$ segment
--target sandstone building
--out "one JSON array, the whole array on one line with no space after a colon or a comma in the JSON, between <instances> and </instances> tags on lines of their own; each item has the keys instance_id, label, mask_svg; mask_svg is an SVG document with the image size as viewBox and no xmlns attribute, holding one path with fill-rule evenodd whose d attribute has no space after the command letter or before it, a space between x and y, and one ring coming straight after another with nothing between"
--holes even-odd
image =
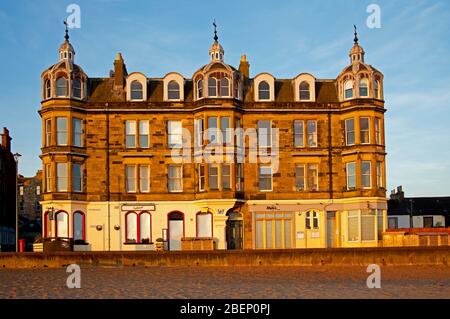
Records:
<instances>
[{"instance_id":1,"label":"sandstone building","mask_svg":"<svg viewBox=\"0 0 450 319\"><path fill-rule=\"evenodd\" d=\"M216 35L209 51L209 62L188 78L174 71L161 78L137 72L129 73L120 52L114 62L114 71L106 78L91 78L75 62L75 53L66 30L66 39L59 49L59 62L42 72L42 146L43 182L42 197L44 238L65 238L74 242L76 250L149 250L162 240L166 249L250 249L377 246L386 225L385 160L383 74L365 62L365 52L358 42L356 32L349 63L335 79L320 79L308 73L300 73L293 79L280 79L266 72L250 77L250 65L244 54L237 69L225 62L225 52Z\"/></svg>"}]
</instances>

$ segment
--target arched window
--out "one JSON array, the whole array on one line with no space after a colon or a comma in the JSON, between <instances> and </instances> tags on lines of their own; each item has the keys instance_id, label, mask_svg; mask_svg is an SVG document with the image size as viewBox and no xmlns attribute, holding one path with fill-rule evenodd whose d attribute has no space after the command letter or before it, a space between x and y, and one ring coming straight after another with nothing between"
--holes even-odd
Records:
<instances>
[{"instance_id":1,"label":"arched window","mask_svg":"<svg viewBox=\"0 0 450 319\"><path fill-rule=\"evenodd\" d=\"M217 95L217 82L216 78L212 77L211 76L208 80L208 96L211 97L216 97Z\"/></svg>"},{"instance_id":2,"label":"arched window","mask_svg":"<svg viewBox=\"0 0 450 319\"><path fill-rule=\"evenodd\" d=\"M61 238L68 238L69 236L69 224L68 215L65 211L61 211L57 213L56 214L56 237Z\"/></svg>"},{"instance_id":3,"label":"arched window","mask_svg":"<svg viewBox=\"0 0 450 319\"><path fill-rule=\"evenodd\" d=\"M378 80L374 80L374 84L373 82L374 88L374 98L378 99L380 98L379 93L379 84Z\"/></svg>"},{"instance_id":4,"label":"arched window","mask_svg":"<svg viewBox=\"0 0 450 319\"><path fill-rule=\"evenodd\" d=\"M305 221L306 225L306 229L317 228L319 227L318 213L315 211L309 211L307 212L306 213ZM312 222L312 228L311 225L311 220Z\"/></svg>"},{"instance_id":5,"label":"arched window","mask_svg":"<svg viewBox=\"0 0 450 319\"><path fill-rule=\"evenodd\" d=\"M74 241L85 241L85 216L83 212L78 211L74 213L73 218L73 237Z\"/></svg>"},{"instance_id":6,"label":"arched window","mask_svg":"<svg viewBox=\"0 0 450 319\"><path fill-rule=\"evenodd\" d=\"M359 93L360 97L367 97L368 95L368 83L367 79L360 79L359 84Z\"/></svg>"},{"instance_id":7,"label":"arched window","mask_svg":"<svg viewBox=\"0 0 450 319\"><path fill-rule=\"evenodd\" d=\"M212 238L213 236L213 224L212 213L202 213L198 212L196 216L197 234L197 238Z\"/></svg>"},{"instance_id":8,"label":"arched window","mask_svg":"<svg viewBox=\"0 0 450 319\"><path fill-rule=\"evenodd\" d=\"M81 98L81 81L78 79L74 79L72 83L73 92L73 96L76 98Z\"/></svg>"},{"instance_id":9,"label":"arched window","mask_svg":"<svg viewBox=\"0 0 450 319\"><path fill-rule=\"evenodd\" d=\"M138 238L138 233L137 235L138 230L137 215L135 212L130 212L125 215L126 222L126 242L131 243L136 243Z\"/></svg>"},{"instance_id":10,"label":"arched window","mask_svg":"<svg viewBox=\"0 0 450 319\"><path fill-rule=\"evenodd\" d=\"M223 96L228 96L230 95L229 90L229 82L228 78L225 77L220 80L220 96L225 97Z\"/></svg>"},{"instance_id":11,"label":"arched window","mask_svg":"<svg viewBox=\"0 0 450 319\"><path fill-rule=\"evenodd\" d=\"M141 212L139 216L139 226L138 230L139 236L139 242L142 243L149 243L152 241L151 234L151 214L148 212Z\"/></svg>"},{"instance_id":12,"label":"arched window","mask_svg":"<svg viewBox=\"0 0 450 319\"><path fill-rule=\"evenodd\" d=\"M59 97L66 97L67 95L67 81L64 77L60 76L56 81L56 96Z\"/></svg>"},{"instance_id":13,"label":"arched window","mask_svg":"<svg viewBox=\"0 0 450 319\"><path fill-rule=\"evenodd\" d=\"M48 78L45 82L45 91L44 95L46 99L52 98L51 97L51 83L49 79Z\"/></svg>"},{"instance_id":14,"label":"arched window","mask_svg":"<svg viewBox=\"0 0 450 319\"><path fill-rule=\"evenodd\" d=\"M203 97L203 83L202 79L201 79L197 81L197 97L198 99Z\"/></svg>"},{"instance_id":15,"label":"arched window","mask_svg":"<svg viewBox=\"0 0 450 319\"><path fill-rule=\"evenodd\" d=\"M344 83L344 97L345 99L349 99L353 97L353 82L350 80L349 80Z\"/></svg>"},{"instance_id":16,"label":"arched window","mask_svg":"<svg viewBox=\"0 0 450 319\"><path fill-rule=\"evenodd\" d=\"M140 82L136 80L132 82L130 87L131 89L131 99L134 100L142 100L143 98L143 88L142 83L140 83Z\"/></svg>"},{"instance_id":17,"label":"arched window","mask_svg":"<svg viewBox=\"0 0 450 319\"><path fill-rule=\"evenodd\" d=\"M168 83L168 99L171 100L179 100L180 98L180 87L178 83L175 81L173 80Z\"/></svg>"},{"instance_id":18,"label":"arched window","mask_svg":"<svg viewBox=\"0 0 450 319\"><path fill-rule=\"evenodd\" d=\"M299 87L300 93L299 91L300 100L310 100L310 86L308 82L304 81L302 82L301 82Z\"/></svg>"},{"instance_id":19,"label":"arched window","mask_svg":"<svg viewBox=\"0 0 450 319\"><path fill-rule=\"evenodd\" d=\"M258 96L259 100L269 100L270 98L270 86L268 82L264 81L263 81L259 83L258 88Z\"/></svg>"}]
</instances>

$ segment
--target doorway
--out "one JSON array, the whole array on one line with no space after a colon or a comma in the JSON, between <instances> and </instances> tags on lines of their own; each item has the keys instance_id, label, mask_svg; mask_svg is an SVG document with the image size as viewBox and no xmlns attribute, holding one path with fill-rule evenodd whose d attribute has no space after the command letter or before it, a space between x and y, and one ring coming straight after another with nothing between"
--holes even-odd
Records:
<instances>
[{"instance_id":1,"label":"doorway","mask_svg":"<svg viewBox=\"0 0 450 319\"><path fill-rule=\"evenodd\" d=\"M184 236L184 214L180 212L172 212L168 214L168 228L169 250L174 251L181 250L181 240Z\"/></svg>"},{"instance_id":2,"label":"doorway","mask_svg":"<svg viewBox=\"0 0 450 319\"><path fill-rule=\"evenodd\" d=\"M237 250L243 248L243 221L242 214L236 212L232 212L228 214L228 219L226 223L226 234L227 250Z\"/></svg>"},{"instance_id":3,"label":"doorway","mask_svg":"<svg viewBox=\"0 0 450 319\"><path fill-rule=\"evenodd\" d=\"M327 212L327 248L331 248L335 247L335 216L336 216L335 212Z\"/></svg>"}]
</instances>

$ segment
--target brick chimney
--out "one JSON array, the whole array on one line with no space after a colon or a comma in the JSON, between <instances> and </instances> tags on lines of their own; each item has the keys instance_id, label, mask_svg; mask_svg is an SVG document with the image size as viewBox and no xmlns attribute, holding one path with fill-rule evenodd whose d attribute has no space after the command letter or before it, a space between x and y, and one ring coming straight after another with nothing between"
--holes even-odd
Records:
<instances>
[{"instance_id":1,"label":"brick chimney","mask_svg":"<svg viewBox=\"0 0 450 319\"><path fill-rule=\"evenodd\" d=\"M1 135L1 144L2 148L3 148L8 152L12 151L11 150L11 138L9 135L9 130L5 127L3 128L3 132Z\"/></svg>"},{"instance_id":2,"label":"brick chimney","mask_svg":"<svg viewBox=\"0 0 450 319\"><path fill-rule=\"evenodd\" d=\"M249 76L249 71L250 65L246 58L246 56L244 53L241 57L240 63L239 66L239 70L248 80Z\"/></svg>"},{"instance_id":3,"label":"brick chimney","mask_svg":"<svg viewBox=\"0 0 450 319\"><path fill-rule=\"evenodd\" d=\"M390 199L395 199L401 201L405 200L404 199L404 190L403 192L402 186L398 186L396 190L392 190L390 195Z\"/></svg>"},{"instance_id":4,"label":"brick chimney","mask_svg":"<svg viewBox=\"0 0 450 319\"><path fill-rule=\"evenodd\" d=\"M121 53L117 53L119 54L114 62L114 86L117 87L123 88L125 85L125 79L127 75L126 65L124 63Z\"/></svg>"}]
</instances>

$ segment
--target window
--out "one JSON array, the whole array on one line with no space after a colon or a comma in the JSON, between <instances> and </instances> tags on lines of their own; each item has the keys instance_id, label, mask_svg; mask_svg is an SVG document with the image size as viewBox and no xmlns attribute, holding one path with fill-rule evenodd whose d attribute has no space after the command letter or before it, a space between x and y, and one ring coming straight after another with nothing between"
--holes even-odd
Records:
<instances>
[{"instance_id":1,"label":"window","mask_svg":"<svg viewBox=\"0 0 450 319\"><path fill-rule=\"evenodd\" d=\"M362 187L366 189L371 188L371 162L369 161L362 161Z\"/></svg>"},{"instance_id":2,"label":"window","mask_svg":"<svg viewBox=\"0 0 450 319\"><path fill-rule=\"evenodd\" d=\"M182 192L183 190L183 175L182 166L176 165L169 165L168 176L168 180L169 184L168 186L169 192Z\"/></svg>"},{"instance_id":3,"label":"window","mask_svg":"<svg viewBox=\"0 0 450 319\"><path fill-rule=\"evenodd\" d=\"M308 121L307 122L307 131L308 147L317 147L317 125L316 121L310 120Z\"/></svg>"},{"instance_id":4,"label":"window","mask_svg":"<svg viewBox=\"0 0 450 319\"><path fill-rule=\"evenodd\" d=\"M200 165L198 166L199 172L199 191L204 191L205 187L205 167L204 165Z\"/></svg>"},{"instance_id":5,"label":"window","mask_svg":"<svg viewBox=\"0 0 450 319\"><path fill-rule=\"evenodd\" d=\"M137 214L133 212L131 212L126 214L126 242L131 243L135 243L137 242L137 238L138 229L137 231L138 226L137 219Z\"/></svg>"},{"instance_id":6,"label":"window","mask_svg":"<svg viewBox=\"0 0 450 319\"><path fill-rule=\"evenodd\" d=\"M126 165L125 168L125 172L126 188L126 192L132 193L130 192L136 192L136 166L134 165Z\"/></svg>"},{"instance_id":7,"label":"window","mask_svg":"<svg viewBox=\"0 0 450 319\"><path fill-rule=\"evenodd\" d=\"M375 118L375 141L377 145L381 145L381 120L379 118Z\"/></svg>"},{"instance_id":8,"label":"window","mask_svg":"<svg viewBox=\"0 0 450 319\"><path fill-rule=\"evenodd\" d=\"M311 219L312 221L312 227L315 229L319 228L319 220L318 213L315 211L311 211L313 212L308 211L307 213L306 211L305 222L305 228L307 229L311 229Z\"/></svg>"},{"instance_id":9,"label":"window","mask_svg":"<svg viewBox=\"0 0 450 319\"><path fill-rule=\"evenodd\" d=\"M57 117L56 119L57 129L56 127L57 135L57 145L67 145L67 118L63 117Z\"/></svg>"},{"instance_id":10,"label":"window","mask_svg":"<svg viewBox=\"0 0 450 319\"><path fill-rule=\"evenodd\" d=\"M72 166L72 187L74 192L81 192L83 191L82 174L82 165L77 163L73 163Z\"/></svg>"},{"instance_id":11,"label":"window","mask_svg":"<svg viewBox=\"0 0 450 319\"><path fill-rule=\"evenodd\" d=\"M222 164L221 169L221 179L222 189L231 189L231 165L229 164Z\"/></svg>"},{"instance_id":12,"label":"window","mask_svg":"<svg viewBox=\"0 0 450 319\"><path fill-rule=\"evenodd\" d=\"M354 123L354 119L348 119L346 120L345 121L346 142L346 145L350 146L355 144L355 136Z\"/></svg>"},{"instance_id":13,"label":"window","mask_svg":"<svg viewBox=\"0 0 450 319\"><path fill-rule=\"evenodd\" d=\"M65 163L57 163L56 166L56 190L59 192L63 192L68 190L67 171L67 164Z\"/></svg>"},{"instance_id":14,"label":"window","mask_svg":"<svg viewBox=\"0 0 450 319\"><path fill-rule=\"evenodd\" d=\"M76 79L72 81L73 95L76 98L80 98L82 97L81 86L81 81L78 79Z\"/></svg>"},{"instance_id":15,"label":"window","mask_svg":"<svg viewBox=\"0 0 450 319\"><path fill-rule=\"evenodd\" d=\"M349 80L350 81L346 81L344 85L344 97L345 99L349 99L353 97L353 82Z\"/></svg>"},{"instance_id":16,"label":"window","mask_svg":"<svg viewBox=\"0 0 450 319\"><path fill-rule=\"evenodd\" d=\"M364 117L360 118L360 136L361 144L369 144L370 142L370 135L369 130L370 132L370 127L369 118L367 117Z\"/></svg>"},{"instance_id":17,"label":"window","mask_svg":"<svg viewBox=\"0 0 450 319\"><path fill-rule=\"evenodd\" d=\"M24 195L24 188L25 187L21 186L19 188L19 195L22 196Z\"/></svg>"},{"instance_id":18,"label":"window","mask_svg":"<svg viewBox=\"0 0 450 319\"><path fill-rule=\"evenodd\" d=\"M304 122L300 120L295 120L294 123L294 146L297 147L304 147Z\"/></svg>"},{"instance_id":19,"label":"window","mask_svg":"<svg viewBox=\"0 0 450 319\"><path fill-rule=\"evenodd\" d=\"M376 163L377 167L376 165L377 184L377 188L383 188L382 171L382 162L378 162Z\"/></svg>"},{"instance_id":20,"label":"window","mask_svg":"<svg viewBox=\"0 0 450 319\"><path fill-rule=\"evenodd\" d=\"M51 119L47 119L46 121L45 119L45 146L47 146L47 147L51 145L51 138L52 134Z\"/></svg>"},{"instance_id":21,"label":"window","mask_svg":"<svg viewBox=\"0 0 450 319\"><path fill-rule=\"evenodd\" d=\"M201 79L197 81L197 98L199 99L203 97L203 79L202 81Z\"/></svg>"},{"instance_id":22,"label":"window","mask_svg":"<svg viewBox=\"0 0 450 319\"><path fill-rule=\"evenodd\" d=\"M212 224L213 222L211 213L197 213L196 218L197 238L211 238L213 237L212 228Z\"/></svg>"},{"instance_id":23,"label":"window","mask_svg":"<svg viewBox=\"0 0 450 319\"><path fill-rule=\"evenodd\" d=\"M46 192L50 192L51 191L52 179L51 164L45 164L45 178L46 176L45 182Z\"/></svg>"},{"instance_id":24,"label":"window","mask_svg":"<svg viewBox=\"0 0 450 319\"><path fill-rule=\"evenodd\" d=\"M382 240L383 238L382 234L383 234L384 229L383 228L383 211L378 209L377 212L378 219L377 222L377 232L378 240Z\"/></svg>"},{"instance_id":25,"label":"window","mask_svg":"<svg viewBox=\"0 0 450 319\"><path fill-rule=\"evenodd\" d=\"M169 148L181 148L182 146L182 122L180 121L179 121L172 120L168 121L168 142Z\"/></svg>"},{"instance_id":26,"label":"window","mask_svg":"<svg viewBox=\"0 0 450 319\"><path fill-rule=\"evenodd\" d=\"M236 140L236 144L238 147L242 147L244 144L244 138L242 126L242 122L240 118L235 118L235 130Z\"/></svg>"},{"instance_id":27,"label":"window","mask_svg":"<svg viewBox=\"0 0 450 319\"><path fill-rule=\"evenodd\" d=\"M179 100L180 98L180 88L179 84L175 81L174 82L173 80L168 83L168 99L171 100Z\"/></svg>"},{"instance_id":28,"label":"window","mask_svg":"<svg viewBox=\"0 0 450 319\"><path fill-rule=\"evenodd\" d=\"M318 191L318 165L316 164L308 164L308 187L309 191Z\"/></svg>"},{"instance_id":29,"label":"window","mask_svg":"<svg viewBox=\"0 0 450 319\"><path fill-rule=\"evenodd\" d=\"M194 139L194 143L195 147L201 147L203 144L203 119L201 118L199 118L194 120L194 133L195 131Z\"/></svg>"},{"instance_id":30,"label":"window","mask_svg":"<svg viewBox=\"0 0 450 319\"><path fill-rule=\"evenodd\" d=\"M347 220L348 226L348 241L358 241L359 239L359 212L357 211L348 211L348 222Z\"/></svg>"},{"instance_id":31,"label":"window","mask_svg":"<svg viewBox=\"0 0 450 319\"><path fill-rule=\"evenodd\" d=\"M130 86L131 92L131 100L143 100L143 84L136 80L134 82L133 80Z\"/></svg>"},{"instance_id":32,"label":"window","mask_svg":"<svg viewBox=\"0 0 450 319\"><path fill-rule=\"evenodd\" d=\"M142 121L139 121L139 147L142 148L149 148L149 121L144 121L146 120Z\"/></svg>"},{"instance_id":33,"label":"window","mask_svg":"<svg viewBox=\"0 0 450 319\"><path fill-rule=\"evenodd\" d=\"M299 93L300 99L301 100L310 100L310 84L304 81L302 82L301 82L299 87L300 91Z\"/></svg>"},{"instance_id":34,"label":"window","mask_svg":"<svg viewBox=\"0 0 450 319\"><path fill-rule=\"evenodd\" d=\"M151 214L147 212L141 212L139 215L138 233L139 235L139 243L147 244L151 243L152 240L151 235Z\"/></svg>"},{"instance_id":35,"label":"window","mask_svg":"<svg viewBox=\"0 0 450 319\"><path fill-rule=\"evenodd\" d=\"M80 119L73 118L72 121L72 140L73 146L80 147L82 147L82 120Z\"/></svg>"},{"instance_id":36,"label":"window","mask_svg":"<svg viewBox=\"0 0 450 319\"><path fill-rule=\"evenodd\" d=\"M224 97L226 96L230 96L229 87L229 82L228 78L224 77L225 78L221 78L220 83L220 96Z\"/></svg>"},{"instance_id":37,"label":"window","mask_svg":"<svg viewBox=\"0 0 450 319\"><path fill-rule=\"evenodd\" d=\"M356 189L356 164L355 162L351 162L346 164L347 189L349 190Z\"/></svg>"},{"instance_id":38,"label":"window","mask_svg":"<svg viewBox=\"0 0 450 319\"><path fill-rule=\"evenodd\" d=\"M126 128L126 148L135 148L136 146L136 121L134 120L127 120L125 124Z\"/></svg>"},{"instance_id":39,"label":"window","mask_svg":"<svg viewBox=\"0 0 450 319\"><path fill-rule=\"evenodd\" d=\"M272 143L271 128L271 121L269 120L259 120L258 123L258 144L259 148L267 148L271 147Z\"/></svg>"},{"instance_id":40,"label":"window","mask_svg":"<svg viewBox=\"0 0 450 319\"><path fill-rule=\"evenodd\" d=\"M259 190L262 191L272 191L272 170L271 166L265 165L260 165L259 168Z\"/></svg>"},{"instance_id":41,"label":"window","mask_svg":"<svg viewBox=\"0 0 450 319\"><path fill-rule=\"evenodd\" d=\"M208 117L208 128L207 133L208 141L211 143L217 143L219 142L218 135L218 117Z\"/></svg>"},{"instance_id":42,"label":"window","mask_svg":"<svg viewBox=\"0 0 450 319\"><path fill-rule=\"evenodd\" d=\"M208 182L209 180L209 189L215 190L219 189L219 183L218 179L219 175L218 169L218 165L214 164L210 164L209 167Z\"/></svg>"},{"instance_id":43,"label":"window","mask_svg":"<svg viewBox=\"0 0 450 319\"><path fill-rule=\"evenodd\" d=\"M222 141L223 144L230 144L231 142L231 138L230 121L230 117L221 117L220 120L221 133Z\"/></svg>"},{"instance_id":44,"label":"window","mask_svg":"<svg viewBox=\"0 0 450 319\"><path fill-rule=\"evenodd\" d=\"M217 82L216 78L212 77L211 77L209 78L208 79L208 96L211 97L216 97L217 95Z\"/></svg>"},{"instance_id":45,"label":"window","mask_svg":"<svg viewBox=\"0 0 450 319\"><path fill-rule=\"evenodd\" d=\"M65 212L61 211L56 213L56 236L59 238L68 238L69 236L69 225L68 214Z\"/></svg>"},{"instance_id":46,"label":"window","mask_svg":"<svg viewBox=\"0 0 450 319\"><path fill-rule=\"evenodd\" d=\"M237 163L236 166L236 190L239 191L243 191L243 184L244 176L243 167L243 163Z\"/></svg>"},{"instance_id":47,"label":"window","mask_svg":"<svg viewBox=\"0 0 450 319\"><path fill-rule=\"evenodd\" d=\"M371 241L375 240L375 218L376 220L375 210L363 210L361 214L361 240L364 241Z\"/></svg>"},{"instance_id":48,"label":"window","mask_svg":"<svg viewBox=\"0 0 450 319\"><path fill-rule=\"evenodd\" d=\"M39 195L41 194L41 187L40 186L36 186L36 195L40 196Z\"/></svg>"},{"instance_id":49,"label":"window","mask_svg":"<svg viewBox=\"0 0 450 319\"><path fill-rule=\"evenodd\" d=\"M147 165L139 165L139 189L141 193L146 193L150 192L150 167Z\"/></svg>"},{"instance_id":50,"label":"window","mask_svg":"<svg viewBox=\"0 0 450 319\"><path fill-rule=\"evenodd\" d=\"M295 168L296 187L296 191L301 191L305 190L305 166L303 165L296 165Z\"/></svg>"},{"instance_id":51,"label":"window","mask_svg":"<svg viewBox=\"0 0 450 319\"><path fill-rule=\"evenodd\" d=\"M270 100L270 87L269 83L265 81L261 81L258 86L258 99L261 100Z\"/></svg>"},{"instance_id":52,"label":"window","mask_svg":"<svg viewBox=\"0 0 450 319\"><path fill-rule=\"evenodd\" d=\"M360 97L367 97L368 95L368 84L367 79L360 79L359 84L359 93Z\"/></svg>"},{"instance_id":53,"label":"window","mask_svg":"<svg viewBox=\"0 0 450 319\"><path fill-rule=\"evenodd\" d=\"M388 229L398 229L398 217L388 217Z\"/></svg>"},{"instance_id":54,"label":"window","mask_svg":"<svg viewBox=\"0 0 450 319\"><path fill-rule=\"evenodd\" d=\"M73 218L73 237L74 241L85 241L85 217L84 213L78 211L74 213Z\"/></svg>"},{"instance_id":55,"label":"window","mask_svg":"<svg viewBox=\"0 0 450 319\"><path fill-rule=\"evenodd\" d=\"M379 93L379 83L376 79L373 84L374 86L374 98L378 99L380 98Z\"/></svg>"},{"instance_id":56,"label":"window","mask_svg":"<svg viewBox=\"0 0 450 319\"><path fill-rule=\"evenodd\" d=\"M45 82L45 93L44 95L46 99L52 98L51 97L51 83L49 79L48 78Z\"/></svg>"},{"instance_id":57,"label":"window","mask_svg":"<svg viewBox=\"0 0 450 319\"><path fill-rule=\"evenodd\" d=\"M293 220L292 213L255 213L255 249L287 249L292 247Z\"/></svg>"},{"instance_id":58,"label":"window","mask_svg":"<svg viewBox=\"0 0 450 319\"><path fill-rule=\"evenodd\" d=\"M66 97L67 95L67 80L63 77L59 77L56 81L56 96L59 97Z\"/></svg>"}]
</instances>

